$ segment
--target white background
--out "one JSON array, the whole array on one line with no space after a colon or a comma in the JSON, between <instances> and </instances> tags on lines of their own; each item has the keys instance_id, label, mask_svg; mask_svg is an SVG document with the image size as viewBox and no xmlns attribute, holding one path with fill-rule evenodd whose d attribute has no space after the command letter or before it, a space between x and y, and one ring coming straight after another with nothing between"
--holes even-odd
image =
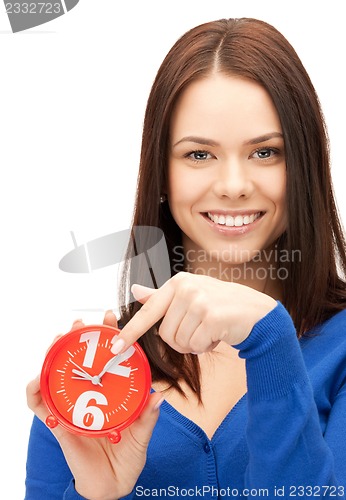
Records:
<instances>
[{"instance_id":1,"label":"white background","mask_svg":"<svg viewBox=\"0 0 346 500\"><path fill-rule=\"evenodd\" d=\"M80 0L79 4L67 14L49 23L25 32L12 34L2 2L0 6L0 53L1 63L0 92L0 113L1 305L1 446L2 470L1 490L8 500L23 498L27 442L32 416L26 405L25 390L26 383L39 372L46 349L55 335L69 330L72 319L81 318L87 323L103 321L103 310L117 307L116 294L117 270L116 265L87 275L68 274L59 270L58 262L73 246L70 231L74 231L77 242L81 244L109 233L129 227L136 179L142 123L146 99L157 68L167 51L181 34L196 24L223 17L256 17L274 24L293 44L310 74L320 97L329 128L333 161L333 176L342 218L346 217L343 172L345 168L344 137L345 98L344 93L345 27L341 11L342 2L248 0L178 0L167 2L161 0L120 2L116 0Z\"/></svg>"}]
</instances>

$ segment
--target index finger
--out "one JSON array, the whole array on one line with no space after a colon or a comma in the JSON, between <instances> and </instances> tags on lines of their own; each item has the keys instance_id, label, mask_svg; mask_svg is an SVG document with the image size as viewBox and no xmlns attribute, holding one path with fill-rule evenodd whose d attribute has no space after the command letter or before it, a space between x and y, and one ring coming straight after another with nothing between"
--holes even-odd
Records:
<instances>
[{"instance_id":1,"label":"index finger","mask_svg":"<svg viewBox=\"0 0 346 500\"><path fill-rule=\"evenodd\" d=\"M165 315L172 301L174 293L174 288L167 282L154 292L141 308L124 327L121 331L112 347L111 352L116 355L120 353L139 339L151 327Z\"/></svg>"}]
</instances>

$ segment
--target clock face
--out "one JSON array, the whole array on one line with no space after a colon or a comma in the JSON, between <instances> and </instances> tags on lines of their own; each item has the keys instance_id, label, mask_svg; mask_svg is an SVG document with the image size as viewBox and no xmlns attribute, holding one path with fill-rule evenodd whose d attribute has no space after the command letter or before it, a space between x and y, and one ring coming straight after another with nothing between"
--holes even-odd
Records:
<instances>
[{"instance_id":1,"label":"clock face","mask_svg":"<svg viewBox=\"0 0 346 500\"><path fill-rule=\"evenodd\" d=\"M114 356L111 352L111 348L120 330L111 327L98 325L84 327L62 336L51 348L46 355L41 374L41 394L48 408L57 422L47 420L47 425L53 426L59 423L69 430L89 436L113 435L115 441L120 439L119 431L131 424L140 414L148 398L151 382L149 363L143 351L137 343L127 349L124 353Z\"/></svg>"}]
</instances>

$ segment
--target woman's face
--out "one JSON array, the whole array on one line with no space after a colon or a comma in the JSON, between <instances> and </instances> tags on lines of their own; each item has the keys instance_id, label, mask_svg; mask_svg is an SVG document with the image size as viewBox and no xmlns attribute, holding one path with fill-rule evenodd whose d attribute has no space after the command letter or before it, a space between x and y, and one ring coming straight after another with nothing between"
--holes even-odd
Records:
<instances>
[{"instance_id":1,"label":"woman's face","mask_svg":"<svg viewBox=\"0 0 346 500\"><path fill-rule=\"evenodd\" d=\"M274 104L264 88L255 82L244 78L226 76L218 73L192 83L183 93L177 103L171 120L169 156L168 199L172 215L182 231L185 251L202 259L201 253L205 252L205 257L232 263L248 262L260 251L269 248L286 229L285 193L286 189L286 170L282 129Z\"/></svg>"}]
</instances>

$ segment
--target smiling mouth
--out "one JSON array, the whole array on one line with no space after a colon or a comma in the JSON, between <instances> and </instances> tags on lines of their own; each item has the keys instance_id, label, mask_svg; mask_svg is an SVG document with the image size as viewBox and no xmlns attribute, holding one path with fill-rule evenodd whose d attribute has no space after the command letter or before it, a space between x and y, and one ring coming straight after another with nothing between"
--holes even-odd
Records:
<instances>
[{"instance_id":1,"label":"smiling mouth","mask_svg":"<svg viewBox=\"0 0 346 500\"><path fill-rule=\"evenodd\" d=\"M225 226L230 227L239 227L248 225L253 223L259 218L265 214L262 211L247 215L238 215L234 216L222 214L216 214L208 212L205 214L210 220L216 224Z\"/></svg>"}]
</instances>

